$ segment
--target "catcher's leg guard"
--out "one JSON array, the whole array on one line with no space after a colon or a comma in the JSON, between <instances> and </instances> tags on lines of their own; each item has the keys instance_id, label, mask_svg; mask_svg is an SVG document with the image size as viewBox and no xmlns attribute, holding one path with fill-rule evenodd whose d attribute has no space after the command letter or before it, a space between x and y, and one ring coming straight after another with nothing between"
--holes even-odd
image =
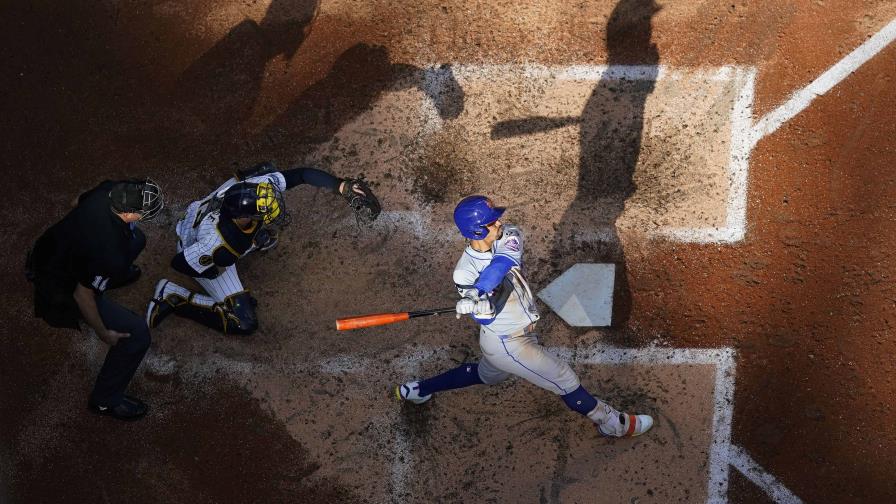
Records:
<instances>
[{"instance_id":1,"label":"catcher's leg guard","mask_svg":"<svg viewBox=\"0 0 896 504\"><path fill-rule=\"evenodd\" d=\"M173 308L175 314L195 321L203 325L227 334L235 334L248 335L255 331L258 326L254 308L253 299L247 291L235 294L225 299L224 303L216 303L211 297L191 292L169 281L166 286L163 301Z\"/></svg>"},{"instance_id":2,"label":"catcher's leg guard","mask_svg":"<svg viewBox=\"0 0 896 504\"><path fill-rule=\"evenodd\" d=\"M226 298L224 304L224 310L227 315L227 324L225 328L225 333L242 334L246 335L251 334L258 328L258 320L255 311L255 302L247 290Z\"/></svg>"},{"instance_id":3,"label":"catcher's leg guard","mask_svg":"<svg viewBox=\"0 0 896 504\"><path fill-rule=\"evenodd\" d=\"M234 300L236 296L229 298L223 303L217 303L210 306L200 303L195 303L195 294L187 302L175 307L175 314L191 319L199 323L227 334L251 335L259 326L247 292L244 299Z\"/></svg>"}]
</instances>

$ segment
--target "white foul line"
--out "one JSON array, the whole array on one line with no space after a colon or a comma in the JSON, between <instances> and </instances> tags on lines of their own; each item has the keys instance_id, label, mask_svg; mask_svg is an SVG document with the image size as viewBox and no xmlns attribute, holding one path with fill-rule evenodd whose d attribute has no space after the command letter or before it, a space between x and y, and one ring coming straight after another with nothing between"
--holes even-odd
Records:
<instances>
[{"instance_id":1,"label":"white foul line","mask_svg":"<svg viewBox=\"0 0 896 504\"><path fill-rule=\"evenodd\" d=\"M802 504L802 501L785 487L775 478L756 463L744 449L738 446L731 445L729 456L729 460L731 464L746 477L760 488L773 500L779 504Z\"/></svg>"},{"instance_id":2,"label":"white foul line","mask_svg":"<svg viewBox=\"0 0 896 504\"><path fill-rule=\"evenodd\" d=\"M794 93L789 100L759 120L752 129L751 136L751 148L761 139L775 131L783 124L801 112L817 97L823 95L847 77L893 41L896 37L896 18L882 29L808 85Z\"/></svg>"},{"instance_id":3,"label":"white foul line","mask_svg":"<svg viewBox=\"0 0 896 504\"><path fill-rule=\"evenodd\" d=\"M709 479L707 487L707 503L723 503L727 501L729 471L728 456L730 446L734 400L735 369L734 352L731 348L720 354L716 369L714 397L714 415L712 423L712 441L709 458Z\"/></svg>"}]
</instances>

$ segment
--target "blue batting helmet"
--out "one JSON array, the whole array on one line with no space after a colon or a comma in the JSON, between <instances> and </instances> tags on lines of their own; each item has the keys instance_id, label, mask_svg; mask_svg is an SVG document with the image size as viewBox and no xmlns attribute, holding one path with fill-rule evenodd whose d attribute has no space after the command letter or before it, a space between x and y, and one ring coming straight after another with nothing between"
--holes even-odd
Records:
<instances>
[{"instance_id":1,"label":"blue batting helmet","mask_svg":"<svg viewBox=\"0 0 896 504\"><path fill-rule=\"evenodd\" d=\"M489 233L485 226L496 221L502 216L505 211L505 207L495 207L492 202L488 197L480 195L472 195L461 200L457 205L454 211L454 221L460 232L466 238L474 240L482 239Z\"/></svg>"}]
</instances>

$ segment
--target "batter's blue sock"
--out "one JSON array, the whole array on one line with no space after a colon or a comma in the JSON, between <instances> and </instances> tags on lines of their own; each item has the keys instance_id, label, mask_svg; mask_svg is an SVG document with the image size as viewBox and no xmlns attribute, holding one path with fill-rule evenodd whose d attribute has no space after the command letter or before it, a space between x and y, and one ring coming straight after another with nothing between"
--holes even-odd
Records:
<instances>
[{"instance_id":1,"label":"batter's blue sock","mask_svg":"<svg viewBox=\"0 0 896 504\"><path fill-rule=\"evenodd\" d=\"M561 397L567 406L574 411L586 416L597 406L598 401L580 385L576 390L568 394L562 395Z\"/></svg>"},{"instance_id":2,"label":"batter's blue sock","mask_svg":"<svg viewBox=\"0 0 896 504\"><path fill-rule=\"evenodd\" d=\"M458 367L428 379L419 382L419 396L425 396L437 392L465 387L484 383L478 375L478 363L464 363Z\"/></svg>"}]
</instances>

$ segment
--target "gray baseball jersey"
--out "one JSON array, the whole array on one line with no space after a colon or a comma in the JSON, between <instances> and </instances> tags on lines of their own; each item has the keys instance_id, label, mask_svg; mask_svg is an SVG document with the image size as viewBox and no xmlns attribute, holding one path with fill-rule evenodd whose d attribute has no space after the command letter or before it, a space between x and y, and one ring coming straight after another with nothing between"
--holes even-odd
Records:
<instances>
[{"instance_id":1,"label":"gray baseball jersey","mask_svg":"<svg viewBox=\"0 0 896 504\"><path fill-rule=\"evenodd\" d=\"M479 252L467 246L454 271L453 278L459 293L463 297L478 297L478 289L474 288L482 272L496 258L502 257L512 261L513 265L490 297L495 309L494 317L489 319L472 318L481 324L479 344L483 354L478 369L479 376L485 384L493 384L505 380L511 375L516 375L540 387L559 395L565 395L577 389L580 384L578 377L568 364L549 353L539 344L532 326L540 317L530 288L522 273L523 235L519 228L506 224L502 229L502 235L488 252Z\"/></svg>"},{"instance_id":2,"label":"gray baseball jersey","mask_svg":"<svg viewBox=\"0 0 896 504\"><path fill-rule=\"evenodd\" d=\"M502 281L492 297L496 312L495 317L489 321L476 320L482 324L483 333L497 335L508 335L519 331L540 319L530 287L522 274L523 236L519 228L511 225L503 225L501 238L495 241L490 252L479 252L468 246L455 267L453 278L461 297L479 297L474 287L482 271L497 257L505 257L512 261L514 265Z\"/></svg>"}]
</instances>

